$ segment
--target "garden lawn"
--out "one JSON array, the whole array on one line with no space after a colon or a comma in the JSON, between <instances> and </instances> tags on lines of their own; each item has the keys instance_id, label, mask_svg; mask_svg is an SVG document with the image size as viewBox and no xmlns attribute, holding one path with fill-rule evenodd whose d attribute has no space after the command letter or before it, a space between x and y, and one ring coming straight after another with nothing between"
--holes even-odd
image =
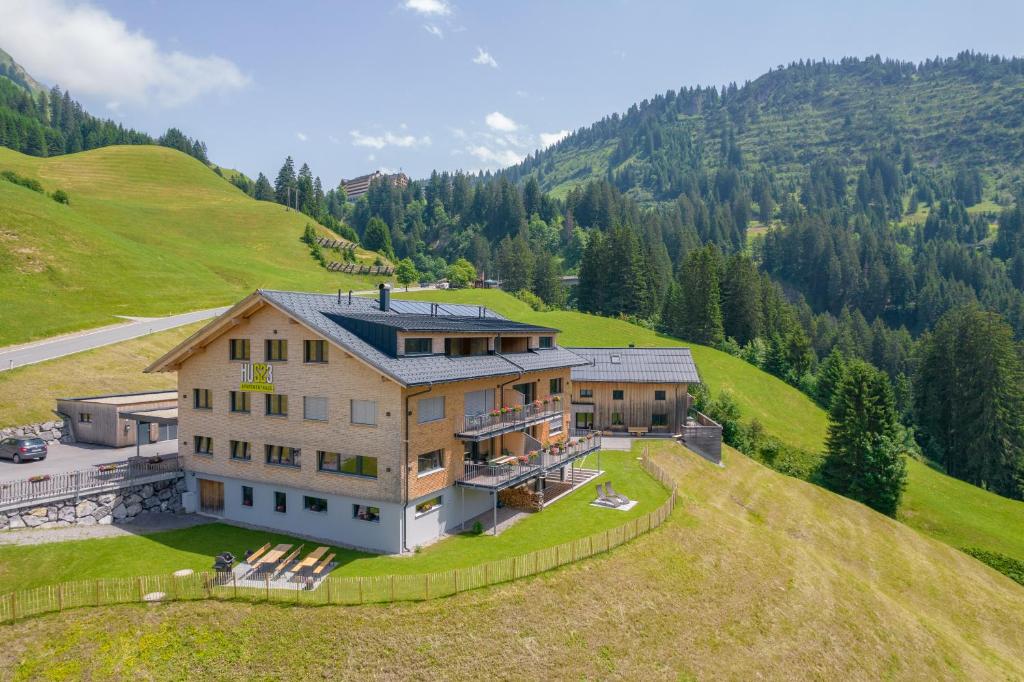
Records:
<instances>
[{"instance_id":1,"label":"garden lawn","mask_svg":"<svg viewBox=\"0 0 1024 682\"><path fill-rule=\"evenodd\" d=\"M408 557L380 556L346 549L332 548L341 564L332 574L365 576L435 572L464 567L522 554L614 528L656 509L670 493L642 469L635 453L602 451L601 462L605 475L561 499L539 513L530 515L498 535L464 535L449 537ZM266 543L304 545L304 553L320 546L318 542L218 523L145 535L16 546L0 546L0 593L75 580L167 574L179 569L211 570L214 555L228 550L240 557ZM639 500L639 504L626 512L590 506L597 481L611 480L617 492ZM582 466L596 468L597 456L592 454Z\"/></svg>"}]
</instances>

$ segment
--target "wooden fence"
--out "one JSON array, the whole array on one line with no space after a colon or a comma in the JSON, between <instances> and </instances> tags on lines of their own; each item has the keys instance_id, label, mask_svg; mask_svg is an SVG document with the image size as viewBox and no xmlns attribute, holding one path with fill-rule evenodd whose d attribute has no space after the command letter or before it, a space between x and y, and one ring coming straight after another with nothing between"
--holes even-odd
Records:
<instances>
[{"instance_id":1,"label":"wooden fence","mask_svg":"<svg viewBox=\"0 0 1024 682\"><path fill-rule=\"evenodd\" d=\"M390 275L394 273L394 269L392 266L376 265L370 265L354 263L341 263L336 261L332 261L327 265L327 269L334 272L339 272L351 274Z\"/></svg>"},{"instance_id":2,"label":"wooden fence","mask_svg":"<svg viewBox=\"0 0 1024 682\"><path fill-rule=\"evenodd\" d=\"M129 460L95 467L91 469L59 473L0 483L0 506L45 499L74 496L78 494L107 488L117 484L126 485L137 479L142 479L159 474L179 471L181 467L176 455L148 458L133 458Z\"/></svg>"},{"instance_id":3,"label":"wooden fence","mask_svg":"<svg viewBox=\"0 0 1024 682\"><path fill-rule=\"evenodd\" d=\"M347 576L327 577L313 591L296 584L294 589L272 586L268 578L263 584L252 585L253 581L238 581L234 576L222 577L209 571L179 577L168 575L76 581L13 592L0 597L0 623L71 608L145 602L147 594L162 593L160 601L218 599L320 605L346 605L434 599L531 576L611 550L657 527L672 514L678 493L672 479L644 455L642 466L654 478L671 489L670 495L657 509L617 527L555 546L474 566L433 573L363 577Z\"/></svg>"},{"instance_id":4,"label":"wooden fence","mask_svg":"<svg viewBox=\"0 0 1024 682\"><path fill-rule=\"evenodd\" d=\"M335 249L342 251L353 251L356 249L356 245L348 240L340 239L334 239L321 236L317 238L317 242L321 247Z\"/></svg>"}]
</instances>

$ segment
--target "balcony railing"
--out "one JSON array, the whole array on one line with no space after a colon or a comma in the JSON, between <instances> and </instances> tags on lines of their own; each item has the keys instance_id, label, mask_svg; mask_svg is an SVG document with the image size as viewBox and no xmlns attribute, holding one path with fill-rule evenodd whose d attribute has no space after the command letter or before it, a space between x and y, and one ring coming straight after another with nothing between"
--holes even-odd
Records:
<instances>
[{"instance_id":1,"label":"balcony railing","mask_svg":"<svg viewBox=\"0 0 1024 682\"><path fill-rule=\"evenodd\" d=\"M140 479L155 475L180 471L182 465L176 455L147 458L135 458L125 461L98 466L92 469L40 475L20 480L0 482L0 506L62 496L71 496L122 484L130 484L133 480Z\"/></svg>"},{"instance_id":2,"label":"balcony railing","mask_svg":"<svg viewBox=\"0 0 1024 682\"><path fill-rule=\"evenodd\" d=\"M529 479L565 465L581 457L597 451L601 448L601 435L596 432L574 432L574 437L561 446L551 447L531 455L529 453L517 456L510 461L499 463L493 460L489 463L464 463L464 473L457 482L464 485L500 489Z\"/></svg>"},{"instance_id":3,"label":"balcony railing","mask_svg":"<svg viewBox=\"0 0 1024 682\"><path fill-rule=\"evenodd\" d=\"M463 427L456 435L460 438L472 440L487 438L498 434L517 430L534 425L555 417L560 417L564 412L562 395L554 395L523 404L497 408L482 414L473 416L465 415Z\"/></svg>"}]
</instances>

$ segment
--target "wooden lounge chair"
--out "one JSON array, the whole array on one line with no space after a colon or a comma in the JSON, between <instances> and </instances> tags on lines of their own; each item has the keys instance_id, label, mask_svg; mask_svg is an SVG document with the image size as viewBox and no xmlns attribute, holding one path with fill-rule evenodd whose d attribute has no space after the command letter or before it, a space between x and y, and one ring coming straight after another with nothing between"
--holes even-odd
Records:
<instances>
[{"instance_id":1,"label":"wooden lounge chair","mask_svg":"<svg viewBox=\"0 0 1024 682\"><path fill-rule=\"evenodd\" d=\"M613 488L610 481L606 481L604 485L605 495L608 498L616 500L621 504L627 504L631 501L628 497L616 493Z\"/></svg>"},{"instance_id":2,"label":"wooden lounge chair","mask_svg":"<svg viewBox=\"0 0 1024 682\"><path fill-rule=\"evenodd\" d=\"M608 498L603 491L600 482L596 486L597 494L598 496L594 503L600 506L611 508L621 506L621 503L616 499Z\"/></svg>"}]
</instances>

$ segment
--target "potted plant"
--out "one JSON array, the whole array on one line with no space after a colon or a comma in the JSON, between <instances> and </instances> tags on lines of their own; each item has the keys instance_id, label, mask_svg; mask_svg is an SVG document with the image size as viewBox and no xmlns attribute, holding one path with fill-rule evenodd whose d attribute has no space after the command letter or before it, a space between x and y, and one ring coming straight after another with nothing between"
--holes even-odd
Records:
<instances>
[{"instance_id":1,"label":"potted plant","mask_svg":"<svg viewBox=\"0 0 1024 682\"><path fill-rule=\"evenodd\" d=\"M534 407L539 408L541 407L543 403L540 399L536 399L533 403Z\"/></svg>"},{"instance_id":2,"label":"potted plant","mask_svg":"<svg viewBox=\"0 0 1024 682\"><path fill-rule=\"evenodd\" d=\"M525 454L518 455L517 459L520 463L521 464L527 464L529 460L529 457Z\"/></svg>"},{"instance_id":3,"label":"potted plant","mask_svg":"<svg viewBox=\"0 0 1024 682\"><path fill-rule=\"evenodd\" d=\"M509 410L509 407L507 406L502 406L501 409L501 414L508 414Z\"/></svg>"},{"instance_id":4,"label":"potted plant","mask_svg":"<svg viewBox=\"0 0 1024 682\"><path fill-rule=\"evenodd\" d=\"M488 414L492 417L497 417L501 414L500 410L496 409L492 409Z\"/></svg>"},{"instance_id":5,"label":"potted plant","mask_svg":"<svg viewBox=\"0 0 1024 682\"><path fill-rule=\"evenodd\" d=\"M513 411L517 413L521 412L524 406L516 404L518 405L513 406Z\"/></svg>"},{"instance_id":6,"label":"potted plant","mask_svg":"<svg viewBox=\"0 0 1024 682\"><path fill-rule=\"evenodd\" d=\"M552 398L552 399L555 403L559 403L561 400L561 396L559 395L554 395Z\"/></svg>"},{"instance_id":7,"label":"potted plant","mask_svg":"<svg viewBox=\"0 0 1024 682\"><path fill-rule=\"evenodd\" d=\"M34 483L39 482L50 480L50 475L46 474L41 475L37 475L33 476L28 479L29 481Z\"/></svg>"}]
</instances>

